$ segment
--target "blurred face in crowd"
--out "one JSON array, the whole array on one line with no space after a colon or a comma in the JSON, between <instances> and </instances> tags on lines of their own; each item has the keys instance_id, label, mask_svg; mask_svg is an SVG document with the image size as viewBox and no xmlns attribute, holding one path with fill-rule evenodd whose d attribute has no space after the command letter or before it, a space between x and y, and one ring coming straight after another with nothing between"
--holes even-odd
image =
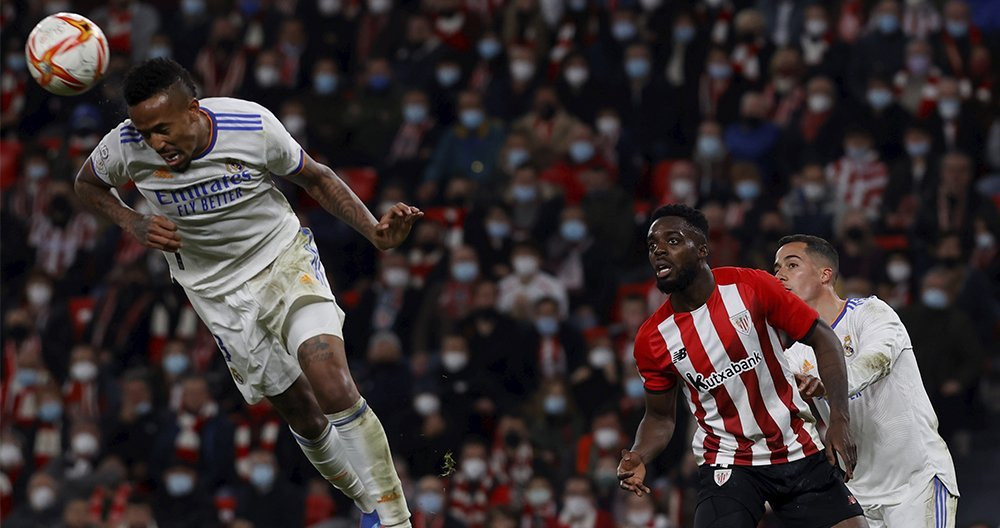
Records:
<instances>
[{"instance_id":1,"label":"blurred face in crowd","mask_svg":"<svg viewBox=\"0 0 1000 528\"><path fill-rule=\"evenodd\" d=\"M407 42L414 46L423 44L433 37L433 30L429 19L425 16L420 14L410 16L407 22L406 38Z\"/></svg>"},{"instance_id":2,"label":"blurred face in crowd","mask_svg":"<svg viewBox=\"0 0 1000 528\"><path fill-rule=\"evenodd\" d=\"M512 173L523 164L529 162L531 157L528 139L524 134L513 132L508 135L503 148L502 161L508 173Z\"/></svg>"},{"instance_id":3,"label":"blurred face in crowd","mask_svg":"<svg viewBox=\"0 0 1000 528\"><path fill-rule=\"evenodd\" d=\"M600 449L607 451L617 446L621 441L621 435L620 424L616 414L612 413L605 413L594 418L592 425L592 431L595 443Z\"/></svg>"},{"instance_id":4,"label":"blurred face in crowd","mask_svg":"<svg viewBox=\"0 0 1000 528\"><path fill-rule=\"evenodd\" d=\"M679 161L674 163L671 167L669 175L670 179L670 194L674 199L685 201L691 198L696 198L698 193L697 186L697 175L696 168L692 163L685 161Z\"/></svg>"},{"instance_id":5,"label":"blurred face in crowd","mask_svg":"<svg viewBox=\"0 0 1000 528\"><path fill-rule=\"evenodd\" d=\"M95 525L90 520L90 508L87 500L83 499L72 499L66 503L63 512L62 520L66 528L87 528Z\"/></svg>"},{"instance_id":6,"label":"blurred face in crowd","mask_svg":"<svg viewBox=\"0 0 1000 528\"><path fill-rule=\"evenodd\" d=\"M59 490L57 481L51 476L45 473L37 472L31 476L28 485L27 495L29 507L36 512L47 510L55 505L57 501Z\"/></svg>"},{"instance_id":7,"label":"blurred face in crowd","mask_svg":"<svg viewBox=\"0 0 1000 528\"><path fill-rule=\"evenodd\" d=\"M880 111L886 108L894 102L895 96L889 84L883 80L878 78L874 78L869 81L866 93L866 100L869 105L876 110Z\"/></svg>"},{"instance_id":8,"label":"blurred face in crowd","mask_svg":"<svg viewBox=\"0 0 1000 528\"><path fill-rule=\"evenodd\" d=\"M150 386L145 380L137 378L130 379L125 379L122 383L122 395L123 407L130 407L133 412L137 415L145 415L152 411L152 396Z\"/></svg>"},{"instance_id":9,"label":"blurred face in crowd","mask_svg":"<svg viewBox=\"0 0 1000 528\"><path fill-rule=\"evenodd\" d=\"M632 493L625 495L625 502L624 506L625 510L625 525L632 528L649 526L653 519L655 512L655 506L651 495L644 495L640 497Z\"/></svg>"},{"instance_id":10,"label":"blurred face in crowd","mask_svg":"<svg viewBox=\"0 0 1000 528\"><path fill-rule=\"evenodd\" d=\"M366 74L367 84L368 89L375 92L383 92L388 88L391 82L391 69L388 61L382 58L375 58L368 62Z\"/></svg>"},{"instance_id":11,"label":"blurred face in crowd","mask_svg":"<svg viewBox=\"0 0 1000 528\"><path fill-rule=\"evenodd\" d=\"M264 492L271 490L275 483L277 472L276 460L274 454L269 451L263 450L257 450L249 454L248 459L250 468L248 478L249 482L259 491Z\"/></svg>"},{"instance_id":12,"label":"blurred face in crowd","mask_svg":"<svg viewBox=\"0 0 1000 528\"><path fill-rule=\"evenodd\" d=\"M951 279L945 270L935 269L927 272L922 281L921 302L930 309L946 309L951 303Z\"/></svg>"},{"instance_id":13,"label":"blurred face in crowd","mask_svg":"<svg viewBox=\"0 0 1000 528\"><path fill-rule=\"evenodd\" d=\"M512 251L511 258L511 262L514 273L520 277L525 279L533 277L539 270L541 262L538 252L534 248L527 246L518 246Z\"/></svg>"},{"instance_id":14,"label":"blurred face in crowd","mask_svg":"<svg viewBox=\"0 0 1000 528\"><path fill-rule=\"evenodd\" d=\"M451 334L444 337L441 344L441 357L442 365L447 372L454 373L462 371L468 365L470 358L468 343L463 336L456 334Z\"/></svg>"},{"instance_id":15,"label":"blurred face in crowd","mask_svg":"<svg viewBox=\"0 0 1000 528\"><path fill-rule=\"evenodd\" d=\"M743 162L733 164L731 171L731 176L733 180L733 188L734 192L739 199L743 201L752 201L757 199L761 194L762 190L759 172L757 166L751 163Z\"/></svg>"},{"instance_id":16,"label":"blurred face in crowd","mask_svg":"<svg viewBox=\"0 0 1000 528\"><path fill-rule=\"evenodd\" d=\"M337 90L340 81L339 70L335 61L328 59L319 59L313 69L313 88L319 95L329 95L333 93Z\"/></svg>"},{"instance_id":17,"label":"blurred face in crowd","mask_svg":"<svg viewBox=\"0 0 1000 528\"><path fill-rule=\"evenodd\" d=\"M72 349L70 363L70 377L76 381L86 383L94 381L98 374L97 356L93 348L88 345L81 344L76 346Z\"/></svg>"},{"instance_id":18,"label":"blurred face in crowd","mask_svg":"<svg viewBox=\"0 0 1000 528\"><path fill-rule=\"evenodd\" d=\"M929 155L931 150L931 137L926 131L920 128L908 128L904 135L904 148L909 156L915 158L923 158Z\"/></svg>"},{"instance_id":19,"label":"blurred face in crowd","mask_svg":"<svg viewBox=\"0 0 1000 528\"><path fill-rule=\"evenodd\" d=\"M445 512L445 489L443 481L435 475L428 475L423 477L417 482L416 499L416 503L417 509L424 513L432 515L441 514Z\"/></svg>"},{"instance_id":20,"label":"blurred face in crowd","mask_svg":"<svg viewBox=\"0 0 1000 528\"><path fill-rule=\"evenodd\" d=\"M265 89L274 88L280 80L280 61L278 56L274 51L268 50L264 50L258 54L255 66L254 75L254 79L258 87Z\"/></svg>"},{"instance_id":21,"label":"blurred face in crowd","mask_svg":"<svg viewBox=\"0 0 1000 528\"><path fill-rule=\"evenodd\" d=\"M404 288L409 284L410 276L409 268L404 254L400 253L386 253L381 260L381 282L388 287L393 289Z\"/></svg>"},{"instance_id":22,"label":"blurred face in crowd","mask_svg":"<svg viewBox=\"0 0 1000 528\"><path fill-rule=\"evenodd\" d=\"M641 80L649 78L651 71L651 61L649 48L642 44L632 44L626 48L624 60L624 64L626 75L633 80Z\"/></svg>"},{"instance_id":23,"label":"blurred face in crowd","mask_svg":"<svg viewBox=\"0 0 1000 528\"><path fill-rule=\"evenodd\" d=\"M793 48L784 48L777 51L772 59L771 68L772 77L775 90L782 94L787 93L798 86L799 80L802 74L802 70L801 59L797 50Z\"/></svg>"},{"instance_id":24,"label":"blurred face in crowd","mask_svg":"<svg viewBox=\"0 0 1000 528\"><path fill-rule=\"evenodd\" d=\"M872 141L871 137L868 133L861 131L856 131L847 134L845 138L844 149L845 154L849 158L856 160L862 160L870 153L872 146Z\"/></svg>"},{"instance_id":25,"label":"blurred face in crowd","mask_svg":"<svg viewBox=\"0 0 1000 528\"><path fill-rule=\"evenodd\" d=\"M53 294L53 288L52 281L43 273L33 273L29 279L25 286L25 298L29 305L33 311L43 310L49 307Z\"/></svg>"},{"instance_id":26,"label":"blurred face in crowd","mask_svg":"<svg viewBox=\"0 0 1000 528\"><path fill-rule=\"evenodd\" d=\"M737 14L734 24L738 38L746 42L754 42L759 40L764 34L766 27L763 15L757 10L751 8L740 10Z\"/></svg>"},{"instance_id":27,"label":"blurred face in crowd","mask_svg":"<svg viewBox=\"0 0 1000 528\"><path fill-rule=\"evenodd\" d=\"M582 86L589 78L589 67L585 58L581 55L571 55L567 60L563 69L563 75L566 83L575 88Z\"/></svg>"},{"instance_id":28,"label":"blurred face in crowd","mask_svg":"<svg viewBox=\"0 0 1000 528\"><path fill-rule=\"evenodd\" d=\"M189 467L176 465L167 469L161 482L161 485L166 493L173 497L181 497L189 495L193 492L197 483L197 473Z\"/></svg>"},{"instance_id":29,"label":"blurred face in crowd","mask_svg":"<svg viewBox=\"0 0 1000 528\"><path fill-rule=\"evenodd\" d=\"M807 88L807 106L810 111L814 113L823 113L832 109L835 105L835 89L833 83L828 79L824 77L817 77L810 81Z\"/></svg>"},{"instance_id":30,"label":"blurred face in crowd","mask_svg":"<svg viewBox=\"0 0 1000 528\"><path fill-rule=\"evenodd\" d=\"M493 239L501 240L509 238L512 230L510 219L506 211L501 207L491 207L486 214L485 223L485 229L489 237Z\"/></svg>"},{"instance_id":31,"label":"blurred face in crowd","mask_svg":"<svg viewBox=\"0 0 1000 528\"><path fill-rule=\"evenodd\" d=\"M573 243L578 243L584 241L588 235L588 228L583 208L578 206L567 206L563 211L561 215L560 234L566 241Z\"/></svg>"},{"instance_id":32,"label":"blurred face in crowd","mask_svg":"<svg viewBox=\"0 0 1000 528\"><path fill-rule=\"evenodd\" d=\"M960 39L966 37L969 31L970 10L968 6L965 2L957 0L951 0L945 4L943 11L944 18L945 30L951 38Z\"/></svg>"},{"instance_id":33,"label":"blurred face in crowd","mask_svg":"<svg viewBox=\"0 0 1000 528\"><path fill-rule=\"evenodd\" d=\"M474 250L468 246L458 246L452 250L451 257L451 274L453 279L462 283L469 283L479 277L479 267L478 258Z\"/></svg>"},{"instance_id":34,"label":"blurred face in crowd","mask_svg":"<svg viewBox=\"0 0 1000 528\"><path fill-rule=\"evenodd\" d=\"M822 294L825 288L833 283L836 279L836 274L831 264L819 255L810 252L805 242L791 242L780 247L775 257L774 268L775 275L785 288L807 302L811 302Z\"/></svg>"},{"instance_id":35,"label":"blurred face in crowd","mask_svg":"<svg viewBox=\"0 0 1000 528\"><path fill-rule=\"evenodd\" d=\"M728 80L732 75L732 67L729 61L729 58L725 50L718 48L713 48L709 53L706 65L706 71L708 75L712 80L719 81Z\"/></svg>"},{"instance_id":36,"label":"blurred face in crowd","mask_svg":"<svg viewBox=\"0 0 1000 528\"><path fill-rule=\"evenodd\" d=\"M876 6L872 13L872 18L875 22L876 28L883 34L890 34L898 31L900 24L900 5L894 0L884 0Z\"/></svg>"},{"instance_id":37,"label":"blurred face in crowd","mask_svg":"<svg viewBox=\"0 0 1000 528\"><path fill-rule=\"evenodd\" d=\"M817 201L825 197L827 189L826 181L824 171L822 166L815 164L810 164L803 167L795 186L801 191L804 198L810 201Z\"/></svg>"},{"instance_id":38,"label":"blurred face in crowd","mask_svg":"<svg viewBox=\"0 0 1000 528\"><path fill-rule=\"evenodd\" d=\"M444 58L437 66L435 71L436 79L439 85L446 88L450 88L455 86L461 81L462 73L461 67L458 62L450 58Z\"/></svg>"},{"instance_id":39,"label":"blurred face in crowd","mask_svg":"<svg viewBox=\"0 0 1000 528\"><path fill-rule=\"evenodd\" d=\"M514 173L511 190L512 197L516 203L529 203L534 202L538 199L540 191L536 170L530 166L521 166Z\"/></svg>"},{"instance_id":40,"label":"blurred face in crowd","mask_svg":"<svg viewBox=\"0 0 1000 528\"><path fill-rule=\"evenodd\" d=\"M488 471L486 446L480 443L472 442L464 445L461 452L459 470L469 479L475 481L479 480L485 476Z\"/></svg>"},{"instance_id":41,"label":"blurred face in crowd","mask_svg":"<svg viewBox=\"0 0 1000 528\"><path fill-rule=\"evenodd\" d=\"M719 123L712 121L705 121L699 126L695 149L695 158L707 161L716 161L722 159L725 155L725 148L721 136L722 131Z\"/></svg>"},{"instance_id":42,"label":"blurred face in crowd","mask_svg":"<svg viewBox=\"0 0 1000 528\"><path fill-rule=\"evenodd\" d=\"M681 12L675 19L673 27L672 37L675 42L682 44L690 43L697 35L697 31L695 22L690 13L686 12Z\"/></svg>"},{"instance_id":43,"label":"blurred face in crowd","mask_svg":"<svg viewBox=\"0 0 1000 528\"><path fill-rule=\"evenodd\" d=\"M537 302L535 309L534 319L536 330L541 336L546 337L554 336L559 332L560 321L559 306L553 299L543 299Z\"/></svg>"},{"instance_id":44,"label":"blurred face in crowd","mask_svg":"<svg viewBox=\"0 0 1000 528\"><path fill-rule=\"evenodd\" d=\"M822 5L818 3L814 3L806 7L804 19L804 28L807 36L813 38L817 38L827 33L828 29L828 23L826 11Z\"/></svg>"},{"instance_id":45,"label":"blurred face in crowd","mask_svg":"<svg viewBox=\"0 0 1000 528\"><path fill-rule=\"evenodd\" d=\"M553 489L551 484L544 476L535 476L529 481L525 491L525 500L531 507L537 509L549 503L553 500Z\"/></svg>"},{"instance_id":46,"label":"blurred face in crowd","mask_svg":"<svg viewBox=\"0 0 1000 528\"><path fill-rule=\"evenodd\" d=\"M954 194L964 194L968 189L972 174L971 163L968 157L960 153L949 153L942 158L941 165L941 184L942 190Z\"/></svg>"},{"instance_id":47,"label":"blurred face in crowd","mask_svg":"<svg viewBox=\"0 0 1000 528\"><path fill-rule=\"evenodd\" d=\"M407 123L419 124L427 121L430 113L427 95L423 91L417 90L409 90L404 95L402 105L402 112L404 119Z\"/></svg>"},{"instance_id":48,"label":"blurred face in crowd","mask_svg":"<svg viewBox=\"0 0 1000 528\"><path fill-rule=\"evenodd\" d=\"M72 429L70 439L70 448L73 455L79 458L92 460L98 455L100 448L100 431L95 423L77 422Z\"/></svg>"},{"instance_id":49,"label":"blurred face in crowd","mask_svg":"<svg viewBox=\"0 0 1000 528\"><path fill-rule=\"evenodd\" d=\"M558 97L554 89L549 87L542 87L537 90L534 100L534 110L539 117L546 120L550 120L556 116L560 108Z\"/></svg>"},{"instance_id":50,"label":"blurred face in crowd","mask_svg":"<svg viewBox=\"0 0 1000 528\"><path fill-rule=\"evenodd\" d=\"M960 86L957 80L951 77L944 77L938 84L938 97L937 106L938 112L943 119L948 120L953 120L958 116L961 110L961 101Z\"/></svg>"},{"instance_id":51,"label":"blurred face in crowd","mask_svg":"<svg viewBox=\"0 0 1000 528\"><path fill-rule=\"evenodd\" d=\"M570 141L568 153L570 158L574 163L581 164L589 162L595 156L595 149L593 143L593 134L590 128L585 125L581 124L574 127L570 135Z\"/></svg>"},{"instance_id":52,"label":"blurred face in crowd","mask_svg":"<svg viewBox=\"0 0 1000 528\"><path fill-rule=\"evenodd\" d=\"M563 512L567 514L570 518L580 518L589 515L594 509L593 500L593 496L589 482L583 477L571 477L565 484L563 499Z\"/></svg>"},{"instance_id":53,"label":"blurred face in crowd","mask_svg":"<svg viewBox=\"0 0 1000 528\"><path fill-rule=\"evenodd\" d=\"M935 250L935 257L942 266L951 269L962 266L965 252L963 250L961 239L958 235L951 234L943 237L939 241Z\"/></svg>"},{"instance_id":54,"label":"blurred face in crowd","mask_svg":"<svg viewBox=\"0 0 1000 528\"><path fill-rule=\"evenodd\" d=\"M212 400L207 381L203 378L199 377L192 377L185 380L182 387L181 404L182 409L191 413L199 413L204 407L212 402Z\"/></svg>"},{"instance_id":55,"label":"blurred face in crowd","mask_svg":"<svg viewBox=\"0 0 1000 528\"><path fill-rule=\"evenodd\" d=\"M632 11L619 9L611 12L611 25L612 35L615 40L619 42L626 42L635 39L638 35L638 27L636 23L635 15Z\"/></svg>"},{"instance_id":56,"label":"blurred face in crowd","mask_svg":"<svg viewBox=\"0 0 1000 528\"><path fill-rule=\"evenodd\" d=\"M189 369L190 365L190 358L187 352L187 345L182 341L174 340L169 342L164 346L162 364L162 368L167 375L174 378L181 375Z\"/></svg>"},{"instance_id":57,"label":"blurred face in crowd","mask_svg":"<svg viewBox=\"0 0 1000 528\"><path fill-rule=\"evenodd\" d=\"M617 138L621 131L621 121L618 112L613 108L608 107L599 111L596 117L594 125L597 132L601 137L608 138L613 140Z\"/></svg>"},{"instance_id":58,"label":"blurred face in crowd","mask_svg":"<svg viewBox=\"0 0 1000 528\"><path fill-rule=\"evenodd\" d=\"M383 331L372 336L370 342L367 356L368 362L372 365L391 365L399 362L402 356L400 342L397 336L389 331Z\"/></svg>"},{"instance_id":59,"label":"blurred face in crowd","mask_svg":"<svg viewBox=\"0 0 1000 528\"><path fill-rule=\"evenodd\" d=\"M485 116L480 95L476 92L472 91L465 91L460 94L458 100L458 106L459 120L462 126L468 129L475 129L482 125L485 120Z\"/></svg>"},{"instance_id":60,"label":"blurred face in crowd","mask_svg":"<svg viewBox=\"0 0 1000 528\"><path fill-rule=\"evenodd\" d=\"M535 58L533 53L529 48L521 46L515 46L510 49L509 56L510 56L509 69L509 73L514 81L522 83L530 81L534 78L536 70Z\"/></svg>"},{"instance_id":61,"label":"blurred face in crowd","mask_svg":"<svg viewBox=\"0 0 1000 528\"><path fill-rule=\"evenodd\" d=\"M906 62L908 71L914 75L922 76L928 73L931 65L931 49L929 44L923 40L913 40L907 46L907 53Z\"/></svg>"},{"instance_id":62,"label":"blurred face in crowd","mask_svg":"<svg viewBox=\"0 0 1000 528\"><path fill-rule=\"evenodd\" d=\"M757 125L766 117L767 109L767 103L763 95L758 92L747 92L741 100L741 107L740 111L741 117L745 122L753 126Z\"/></svg>"}]
</instances>

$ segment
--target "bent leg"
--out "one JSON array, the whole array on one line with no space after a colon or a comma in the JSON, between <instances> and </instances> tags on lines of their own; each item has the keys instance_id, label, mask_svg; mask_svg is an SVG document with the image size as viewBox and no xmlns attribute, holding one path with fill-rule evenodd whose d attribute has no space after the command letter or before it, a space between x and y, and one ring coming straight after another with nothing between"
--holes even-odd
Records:
<instances>
[{"instance_id":1,"label":"bent leg","mask_svg":"<svg viewBox=\"0 0 1000 528\"><path fill-rule=\"evenodd\" d=\"M339 434L349 459L366 488L376 502L376 509L384 526L409 526L409 515L399 478L396 473L385 432L377 417L361 396L350 373L342 338L342 313L333 302L319 302L304 306L292 314L288 326L288 346L297 348L300 367L310 382L319 405Z\"/></svg>"},{"instance_id":2,"label":"bent leg","mask_svg":"<svg viewBox=\"0 0 1000 528\"><path fill-rule=\"evenodd\" d=\"M354 501L358 508L367 513L374 511L374 502L349 462L336 430L329 422L317 402L309 383L304 376L299 376L284 393L267 398L289 425L298 444L307 458L324 478Z\"/></svg>"}]
</instances>

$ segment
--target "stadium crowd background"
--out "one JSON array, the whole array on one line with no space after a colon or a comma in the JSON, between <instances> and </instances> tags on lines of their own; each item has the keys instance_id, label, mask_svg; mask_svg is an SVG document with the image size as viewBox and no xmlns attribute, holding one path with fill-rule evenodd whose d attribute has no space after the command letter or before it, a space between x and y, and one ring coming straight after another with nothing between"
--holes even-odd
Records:
<instances>
[{"instance_id":1,"label":"stadium crowd background","mask_svg":"<svg viewBox=\"0 0 1000 528\"><path fill-rule=\"evenodd\" d=\"M996 524L998 412L1000 133L996 71L1000 7L988 1L789 1L319 0L12 1L0 8L2 40L2 427L0 431L0 515L5 526L209 526L349 526L353 510L307 463L269 406L246 407L235 389L215 343L167 275L163 258L81 209L72 192L72 178L101 136L126 116L119 88L127 67L148 57L171 56L194 73L203 96L241 96L269 107L312 156L333 166L377 212L400 200L427 211L402 249L381 255L286 181L284 187L305 224L313 228L336 294L348 314L345 332L353 373L387 430L418 528L680 527L693 509L690 425L682 426L654 469L654 497L634 498L616 490L615 465L643 412L642 387L631 361L631 337L661 299L644 259L647 212L662 202L699 206L711 221L712 264L770 268L778 237L799 231L831 238L841 253L841 292L852 297L877 294L898 309L914 341L923 378L960 471L960 527L982 519ZM114 56L102 84L79 98L50 97L30 80L22 51L27 31L45 15L59 10L85 13L105 30ZM143 209L133 188L123 199Z\"/></svg>"}]
</instances>

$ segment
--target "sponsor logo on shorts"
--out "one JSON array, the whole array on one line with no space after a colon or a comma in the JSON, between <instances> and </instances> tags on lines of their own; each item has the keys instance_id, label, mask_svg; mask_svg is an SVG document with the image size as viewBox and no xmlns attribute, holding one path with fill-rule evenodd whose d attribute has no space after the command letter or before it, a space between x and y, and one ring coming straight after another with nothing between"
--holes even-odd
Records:
<instances>
[{"instance_id":1,"label":"sponsor logo on shorts","mask_svg":"<svg viewBox=\"0 0 1000 528\"><path fill-rule=\"evenodd\" d=\"M230 370L233 377L235 381L239 384L244 384L245 382L244 378L233 368L231 366Z\"/></svg>"},{"instance_id":2,"label":"sponsor logo on shorts","mask_svg":"<svg viewBox=\"0 0 1000 528\"><path fill-rule=\"evenodd\" d=\"M850 505L854 505L858 503L857 499L852 495L849 494L848 497L848 502Z\"/></svg>"},{"instance_id":3,"label":"sponsor logo on shorts","mask_svg":"<svg viewBox=\"0 0 1000 528\"><path fill-rule=\"evenodd\" d=\"M732 469L716 469L714 472L714 480L716 484L720 487L724 485L730 478L732 473Z\"/></svg>"}]
</instances>

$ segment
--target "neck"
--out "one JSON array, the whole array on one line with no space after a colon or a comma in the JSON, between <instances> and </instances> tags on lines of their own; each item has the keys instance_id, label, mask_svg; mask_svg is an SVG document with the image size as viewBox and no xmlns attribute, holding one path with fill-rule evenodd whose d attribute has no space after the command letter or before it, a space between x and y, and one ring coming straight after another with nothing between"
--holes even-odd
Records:
<instances>
[{"instance_id":1,"label":"neck","mask_svg":"<svg viewBox=\"0 0 1000 528\"><path fill-rule=\"evenodd\" d=\"M840 314L846 301L837 296L832 287L825 287L820 295L811 300L807 301L808 305L817 311L822 319L829 324L832 324Z\"/></svg>"},{"instance_id":2,"label":"neck","mask_svg":"<svg viewBox=\"0 0 1000 528\"><path fill-rule=\"evenodd\" d=\"M714 277L707 263L702 263L697 272L694 281L685 289L671 294L670 299L671 304L675 311L686 312L694 310L705 304L711 295L715 288L716 284Z\"/></svg>"}]
</instances>

